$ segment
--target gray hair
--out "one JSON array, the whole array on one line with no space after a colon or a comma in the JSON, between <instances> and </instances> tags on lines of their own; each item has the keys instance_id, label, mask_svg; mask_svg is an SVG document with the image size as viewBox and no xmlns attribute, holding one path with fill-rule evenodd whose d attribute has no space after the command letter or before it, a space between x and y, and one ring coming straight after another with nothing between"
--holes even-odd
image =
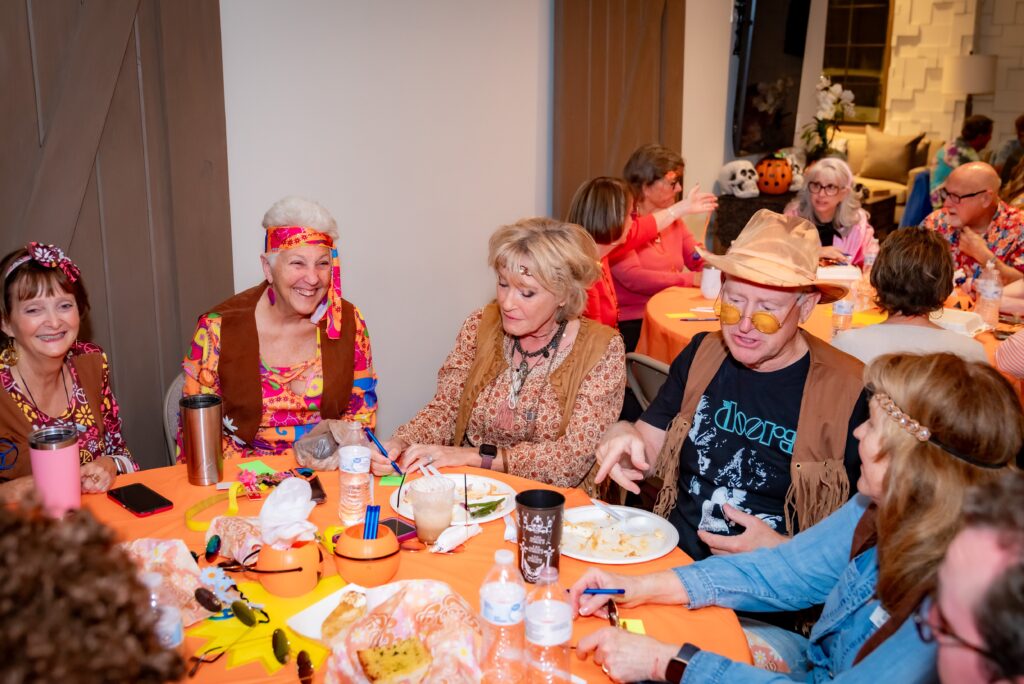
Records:
<instances>
[{"instance_id":1,"label":"gray hair","mask_svg":"<svg viewBox=\"0 0 1024 684\"><path fill-rule=\"evenodd\" d=\"M853 191L853 173L846 162L838 158L826 157L813 164L804 172L805 182L791 206L796 205L796 211L800 216L813 221L814 215L810 200L811 196L809 185L812 181L823 184L835 184L841 189L848 189L847 195L837 208L833 224L841 235L846 235L851 227L860 221L861 202Z\"/></svg>"},{"instance_id":2,"label":"gray hair","mask_svg":"<svg viewBox=\"0 0 1024 684\"><path fill-rule=\"evenodd\" d=\"M276 202L268 209L263 218L262 225L264 229L276 226L289 226L293 225L309 227L331 236L334 240L338 239L337 223L329 211L321 205L311 200L294 195L284 197Z\"/></svg>"}]
</instances>

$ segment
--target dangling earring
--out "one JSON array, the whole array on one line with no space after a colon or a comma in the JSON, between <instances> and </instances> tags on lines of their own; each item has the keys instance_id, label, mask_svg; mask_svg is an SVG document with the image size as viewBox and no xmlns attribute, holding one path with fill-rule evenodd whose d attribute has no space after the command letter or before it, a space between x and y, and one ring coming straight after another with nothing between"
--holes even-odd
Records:
<instances>
[{"instance_id":1,"label":"dangling earring","mask_svg":"<svg viewBox=\"0 0 1024 684\"><path fill-rule=\"evenodd\" d=\"M269 303L272 307L276 302L276 294L272 286L268 286L267 295Z\"/></svg>"},{"instance_id":2,"label":"dangling earring","mask_svg":"<svg viewBox=\"0 0 1024 684\"><path fill-rule=\"evenodd\" d=\"M15 366L18 362L19 358L17 350L15 346L13 338L9 338L6 344L0 352L0 363L1 363L7 366Z\"/></svg>"}]
</instances>

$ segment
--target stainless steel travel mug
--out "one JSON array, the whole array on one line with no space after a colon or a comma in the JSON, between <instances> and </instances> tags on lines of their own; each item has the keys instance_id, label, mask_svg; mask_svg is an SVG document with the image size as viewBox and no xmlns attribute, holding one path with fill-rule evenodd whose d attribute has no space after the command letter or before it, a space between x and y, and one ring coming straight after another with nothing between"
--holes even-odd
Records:
<instances>
[{"instance_id":1,"label":"stainless steel travel mug","mask_svg":"<svg viewBox=\"0 0 1024 684\"><path fill-rule=\"evenodd\" d=\"M222 401L219 396L212 394L187 395L179 401L182 429L182 447L187 469L189 484L205 486L218 483L223 477L222 426Z\"/></svg>"}]
</instances>

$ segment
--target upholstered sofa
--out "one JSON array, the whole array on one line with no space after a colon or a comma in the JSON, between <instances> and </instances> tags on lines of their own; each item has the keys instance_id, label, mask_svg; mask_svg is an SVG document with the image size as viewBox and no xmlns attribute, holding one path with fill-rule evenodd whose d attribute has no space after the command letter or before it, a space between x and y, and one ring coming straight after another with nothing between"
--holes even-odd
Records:
<instances>
[{"instance_id":1,"label":"upholstered sofa","mask_svg":"<svg viewBox=\"0 0 1024 684\"><path fill-rule=\"evenodd\" d=\"M900 144L914 136L886 136L872 130L874 159L868 159L868 132L864 129L843 129L836 134L835 141L846 145L847 160L855 176L855 183L860 182L874 195L890 193L896 195L897 213L901 214L914 179L919 173L928 170L943 142L935 139L922 138L909 158L905 181L899 170L894 173L892 168L887 169L888 173L874 174L871 169L879 169L879 151L888 158L901 153ZM880 178L872 175L883 175L888 177Z\"/></svg>"}]
</instances>

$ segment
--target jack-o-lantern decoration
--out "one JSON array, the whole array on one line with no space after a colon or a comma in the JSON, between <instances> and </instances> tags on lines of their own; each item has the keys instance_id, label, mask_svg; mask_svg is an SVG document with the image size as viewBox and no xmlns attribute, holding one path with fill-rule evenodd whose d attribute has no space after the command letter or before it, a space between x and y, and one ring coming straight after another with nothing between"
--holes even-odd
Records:
<instances>
[{"instance_id":1,"label":"jack-o-lantern decoration","mask_svg":"<svg viewBox=\"0 0 1024 684\"><path fill-rule=\"evenodd\" d=\"M774 195L786 193L789 189L793 176L791 167L787 159L783 156L770 155L759 161L755 167L758 174L758 188L763 194Z\"/></svg>"}]
</instances>

